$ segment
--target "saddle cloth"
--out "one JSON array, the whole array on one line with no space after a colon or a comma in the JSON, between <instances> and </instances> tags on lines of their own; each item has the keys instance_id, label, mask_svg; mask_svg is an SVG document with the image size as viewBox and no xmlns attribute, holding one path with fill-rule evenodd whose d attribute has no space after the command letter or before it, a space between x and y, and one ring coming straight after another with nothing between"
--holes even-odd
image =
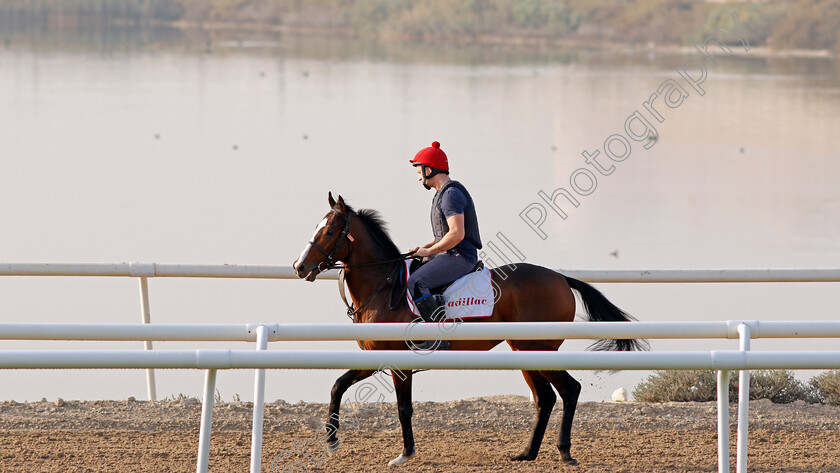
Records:
<instances>
[{"instance_id":1,"label":"saddle cloth","mask_svg":"<svg viewBox=\"0 0 840 473\"><path fill-rule=\"evenodd\" d=\"M466 319L488 317L492 315L494 304L494 291L492 281L492 273L490 269L485 268L479 271L472 272L456 280L444 290L443 294L446 305L446 319ZM413 314L421 316L415 305L410 291L405 291L407 303ZM404 275L406 284L410 274L410 261L406 261Z\"/></svg>"}]
</instances>

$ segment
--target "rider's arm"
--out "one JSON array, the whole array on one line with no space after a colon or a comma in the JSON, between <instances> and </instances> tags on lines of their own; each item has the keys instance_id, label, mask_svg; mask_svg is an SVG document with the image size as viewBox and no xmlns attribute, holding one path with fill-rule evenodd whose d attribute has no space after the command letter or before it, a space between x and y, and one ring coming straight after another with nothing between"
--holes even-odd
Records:
<instances>
[{"instance_id":1,"label":"rider's arm","mask_svg":"<svg viewBox=\"0 0 840 473\"><path fill-rule=\"evenodd\" d=\"M464 221L464 214L457 214L451 216L446 219L449 230L439 242L428 247L432 254L444 252L454 247L463 240L465 236Z\"/></svg>"},{"instance_id":2,"label":"rider's arm","mask_svg":"<svg viewBox=\"0 0 840 473\"><path fill-rule=\"evenodd\" d=\"M436 243L436 242L437 241L433 240L432 241L426 244L421 247L417 247L413 248L408 251L409 254L413 254L417 252L420 248L427 249L428 249ZM426 255L431 254L433 253L428 253L424 255L421 256L428 256ZM416 255L419 256L421 255Z\"/></svg>"}]
</instances>

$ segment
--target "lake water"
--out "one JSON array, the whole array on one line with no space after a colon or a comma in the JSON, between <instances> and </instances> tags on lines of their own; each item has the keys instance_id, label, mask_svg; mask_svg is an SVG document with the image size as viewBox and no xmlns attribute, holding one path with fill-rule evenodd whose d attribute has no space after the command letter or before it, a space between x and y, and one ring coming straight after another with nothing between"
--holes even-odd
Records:
<instances>
[{"instance_id":1,"label":"lake water","mask_svg":"<svg viewBox=\"0 0 840 473\"><path fill-rule=\"evenodd\" d=\"M718 68L708 68L702 96L676 72L692 54L624 53L558 49L524 50L495 47L411 46L357 41L265 36L223 37L164 30L116 30L84 33L6 32L0 50L0 222L0 262L125 262L291 265L327 208L327 191L334 191L357 208L376 207L390 223L393 238L404 250L428 241L430 192L423 189L407 160L437 139L450 158L453 177L464 183L475 197L485 244L501 232L532 262L553 268L596 269L840 267L840 65L827 59L767 58L752 50L735 57L720 57ZM347 323L334 281L155 279L150 282L153 323ZM607 297L641 320L837 319L838 284L811 284L598 284ZM126 278L4 278L0 278L0 322L140 322L138 281ZM145 377L141 371L7 371L0 374L0 399L145 397ZM429 372L415 380L415 400L444 400L492 394L528 394L519 372ZM269 372L267 399L325 401L338 371ZM604 156L605 139L625 132L625 120L637 110L657 129L658 139L632 143L630 156L617 163ZM569 187L574 175L578 208L557 197L568 218L546 211L542 237L519 216L532 203L548 208L538 195ZM604 400L618 387L632 388L648 373L626 372L615 375L574 372L584 385L583 400ZM158 395L200 395L203 376L199 371L158 371ZM252 398L252 372L221 372L218 387L223 400ZM688 94L678 106L655 105L663 121L657 122L643 104L668 79L680 83ZM1 349L134 348L138 343L0 342ZM756 340L753 348L836 349L836 342L825 340L784 342ZM738 347L735 341L653 342L653 349ZM283 348L357 349L350 343L289 343ZM597 151L606 175L587 165L580 153ZM218 344L155 343L156 348L222 347ZM563 349L581 349L589 343L571 340ZM622 153L620 142L611 142L611 152ZM538 222L539 209L525 215Z\"/></svg>"}]
</instances>

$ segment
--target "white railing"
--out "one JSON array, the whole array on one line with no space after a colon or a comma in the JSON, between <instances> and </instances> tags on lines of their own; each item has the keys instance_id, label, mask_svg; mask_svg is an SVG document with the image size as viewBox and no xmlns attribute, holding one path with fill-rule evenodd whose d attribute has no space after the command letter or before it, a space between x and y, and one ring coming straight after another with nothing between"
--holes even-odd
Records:
<instances>
[{"instance_id":1,"label":"white railing","mask_svg":"<svg viewBox=\"0 0 840 473\"><path fill-rule=\"evenodd\" d=\"M709 369L718 371L718 472L729 472L729 414L728 380L730 371L740 370L736 471L746 473L747 457L749 369L840 369L840 351L748 352L751 338L840 338L840 321L728 321L724 322L644 322L622 323L597 322L491 323L458 325L456 330L443 330L435 324L340 325L336 324L297 325L273 324L176 325L92 324L0 324L0 339L46 340L257 341L257 351L213 349L150 351L52 351L34 350L0 351L0 369L58 368L174 368L206 370L198 453L197 472L207 472L216 374L217 369L256 369L252 439L251 472L260 472L265 381L265 369L409 369L524 369L528 370L605 369L638 370L661 369ZM268 341L295 340L420 340L437 339L460 340L500 339L572 339L577 338L739 338L740 350L653 352L441 352L422 355L409 351L266 351Z\"/></svg>"},{"instance_id":2,"label":"white railing","mask_svg":"<svg viewBox=\"0 0 840 473\"><path fill-rule=\"evenodd\" d=\"M146 368L149 400L156 400L154 368L159 367L152 361L170 359L151 349L153 340L174 340L211 341L236 340L257 341L259 351L264 351L268 340L389 340L407 338L404 333L398 337L396 326L284 326L270 324L197 326L193 325L150 325L133 326L131 335L121 331L130 325L58 324L42 324L32 333L32 326L24 324L5 324L2 338L38 340L72 339L77 340L142 340L147 354L128 355L128 359L136 360ZM141 297L141 321L150 324L148 277L248 278L297 279L294 269L286 266L250 265L198 265L138 263L0 263L0 276L90 276L139 278ZM719 269L715 270L558 270L566 275L589 282L629 283L742 282L840 282L840 269ZM694 322L671 327L646 325L642 323L621 324L622 337L629 338L740 338L742 352L748 352L750 338L836 337L830 322L735 322L723 324L719 322ZM457 338L441 333L424 335L426 328L416 325L409 338L422 340L434 335L439 339L482 339L599 338L619 336L601 333L597 323L577 324L565 323L561 331L530 332L539 324L528 323L529 328L505 323L502 332L494 332L493 324L469 325L469 330L458 330ZM767 356L748 353L736 360L727 352L707 352L709 365L728 381L728 370L739 369L742 389L749 386L749 368L756 367L755 363L771 363L765 367L785 368L796 360L812 367L814 358L789 354ZM742 396L739 406L738 453L738 472L746 471L746 443L747 396ZM257 404L263 397L264 373L260 368L256 375L253 449L261 441L262 405L257 412ZM633 368L642 360L648 360L649 354L622 354L620 365L586 368L580 364L576 369L652 369L656 368ZM196 360L218 359L219 352L195 351ZM52 354L38 355L34 352L15 352L31 360L39 359L45 363ZM690 365L705 365L705 356L694 353ZM495 359L496 353L484 353L481 358L493 363L505 361ZM336 270L320 274L319 279L337 279ZM719 379L719 400L729 395ZM208 368L207 382L215 381L215 368ZM721 436L718 442L727 441L727 450L719 449L719 456L728 452L728 436ZM822 360L833 360L827 352L815 352ZM720 460L720 471L728 471L729 464ZM602 355L587 353L587 360L594 360ZM260 457L252 452L252 469ZM267 359L275 355L264 353L256 356ZM688 369L662 366L657 369ZM348 362L352 359L343 354L340 358ZM685 359L677 355L672 362ZM86 352L71 352L80 357ZM258 419L260 435L256 437ZM340 367L351 368L344 362ZM831 367L840 367L829 361Z\"/></svg>"},{"instance_id":3,"label":"white railing","mask_svg":"<svg viewBox=\"0 0 840 473\"><path fill-rule=\"evenodd\" d=\"M122 262L124 263L0 263L0 276L96 276L119 277L175 277L232 278L299 279L290 266L253 265L207 265ZM840 282L840 269L717 269L695 270L584 270L564 269L556 270L571 277L593 283L603 282L615 283L646 282L654 283L717 282ZM337 279L337 271L333 270L319 274L319 279Z\"/></svg>"},{"instance_id":4,"label":"white railing","mask_svg":"<svg viewBox=\"0 0 840 473\"><path fill-rule=\"evenodd\" d=\"M401 340L407 338L423 340L433 336L442 340L484 340L503 339L526 340L559 339L593 339L614 338L619 335L623 338L669 339L740 339L738 328L742 323L750 327L750 338L840 338L840 321L714 321L692 322L632 322L617 329L614 322L538 322L516 323L505 322L461 324L451 334L433 324L261 324L129 324L0 323L0 339L7 340L168 341L230 341L253 342L257 341L257 328L262 327L267 331L267 341L324 341L369 340L374 341Z\"/></svg>"},{"instance_id":5,"label":"white railing","mask_svg":"<svg viewBox=\"0 0 840 473\"><path fill-rule=\"evenodd\" d=\"M0 263L0 276L66 276L139 277L141 298L141 321L146 324L151 323L148 278L154 277L245 278L268 279L298 279L295 271L289 266L251 265L209 265L124 262L120 263ZM840 282L840 269L716 269L712 270L557 270L568 276L594 283L600 282L619 283L623 282L670 283L703 282ZM147 372L147 395L150 400L157 400L154 371L150 368ZM338 271L332 270L320 274L319 279L337 279ZM153 350L152 341L144 340L145 350Z\"/></svg>"}]
</instances>

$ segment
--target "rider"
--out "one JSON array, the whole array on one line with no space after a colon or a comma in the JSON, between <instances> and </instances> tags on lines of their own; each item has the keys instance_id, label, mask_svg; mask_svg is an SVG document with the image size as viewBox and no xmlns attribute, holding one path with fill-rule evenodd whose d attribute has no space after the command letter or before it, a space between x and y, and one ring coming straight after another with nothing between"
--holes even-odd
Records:
<instances>
[{"instance_id":1,"label":"rider","mask_svg":"<svg viewBox=\"0 0 840 473\"><path fill-rule=\"evenodd\" d=\"M431 242L411 250L416 257L428 257L428 262L411 274L408 281L408 288L424 321L438 320L440 314L435 315L436 310L444 305L443 296L431 294L432 289L452 282L470 272L477 264L477 250L482 248L474 203L468 191L461 183L450 178L447 155L440 148L439 142L435 141L432 146L420 150L410 162L417 168L418 179L428 191L433 188L437 191L432 201L431 216L434 238ZM445 349L448 343L444 343L440 347Z\"/></svg>"}]
</instances>

